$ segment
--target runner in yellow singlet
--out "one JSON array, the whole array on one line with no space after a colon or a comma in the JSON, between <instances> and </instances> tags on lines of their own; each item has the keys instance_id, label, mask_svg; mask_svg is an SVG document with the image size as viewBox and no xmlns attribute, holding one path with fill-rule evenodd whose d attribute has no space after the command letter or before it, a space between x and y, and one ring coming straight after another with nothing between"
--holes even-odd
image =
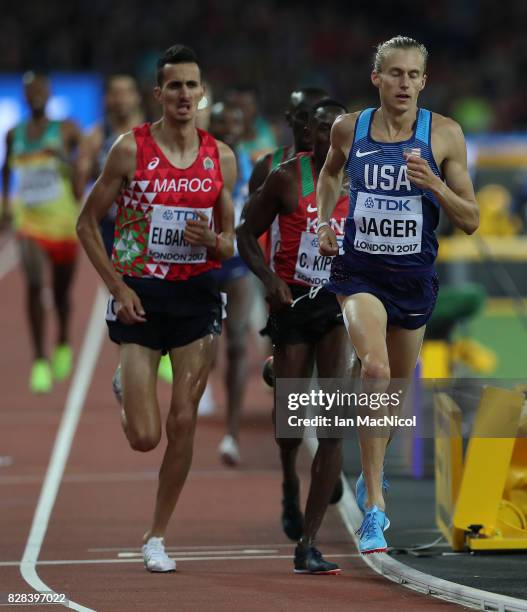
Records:
<instances>
[{"instance_id":1,"label":"runner in yellow singlet","mask_svg":"<svg viewBox=\"0 0 527 612\"><path fill-rule=\"evenodd\" d=\"M12 222L19 242L22 263L26 279L27 293L27 309L34 352L29 384L31 391L44 394L51 390L53 379L63 380L70 374L72 362L72 351L69 343L68 326L70 311L70 292L77 252L77 242L75 227L80 186L74 178L72 156L80 141L80 129L71 121L53 121L46 116L46 105L49 98L49 80L44 76L30 72L25 74L23 79L25 95L31 114L29 119L18 124L7 133L6 156L2 172L3 186L0 226L6 229ZM46 356L44 328L44 310L41 298L44 263L47 258L52 266L52 290L58 322L58 337L50 364ZM9 192L13 170L18 174L18 186L12 214Z\"/></svg>"}]
</instances>

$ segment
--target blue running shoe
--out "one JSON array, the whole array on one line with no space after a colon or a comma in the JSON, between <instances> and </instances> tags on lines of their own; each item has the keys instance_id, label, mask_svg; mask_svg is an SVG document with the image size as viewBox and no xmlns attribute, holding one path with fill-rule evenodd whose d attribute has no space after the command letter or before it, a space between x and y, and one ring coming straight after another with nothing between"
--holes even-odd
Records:
<instances>
[{"instance_id":1,"label":"blue running shoe","mask_svg":"<svg viewBox=\"0 0 527 612\"><path fill-rule=\"evenodd\" d=\"M356 483L355 493L357 505L363 514L365 513L365 506L367 498L367 493L366 484L362 471ZM389 486L388 480L385 477L383 471L382 476L382 488L385 493L388 490Z\"/></svg>"},{"instance_id":2,"label":"blue running shoe","mask_svg":"<svg viewBox=\"0 0 527 612\"><path fill-rule=\"evenodd\" d=\"M359 550L361 554L368 554L386 552L388 547L383 533L389 526L389 521L384 513L376 505L367 510L362 523L356 534L360 537L359 546Z\"/></svg>"}]
</instances>

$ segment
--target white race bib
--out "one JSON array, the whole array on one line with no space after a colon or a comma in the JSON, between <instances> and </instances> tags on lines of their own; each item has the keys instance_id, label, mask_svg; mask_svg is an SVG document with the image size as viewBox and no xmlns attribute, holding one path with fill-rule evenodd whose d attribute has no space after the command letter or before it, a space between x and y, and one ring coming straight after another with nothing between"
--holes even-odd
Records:
<instances>
[{"instance_id":1,"label":"white race bib","mask_svg":"<svg viewBox=\"0 0 527 612\"><path fill-rule=\"evenodd\" d=\"M302 233L295 269L295 273L294 278L315 287L326 284L329 280L331 265L333 257L319 254L319 243L317 235L315 233L304 231ZM338 246L341 247L343 238L337 235Z\"/></svg>"},{"instance_id":2,"label":"white race bib","mask_svg":"<svg viewBox=\"0 0 527 612\"><path fill-rule=\"evenodd\" d=\"M359 251L375 254L402 255L421 253L423 215L422 210L422 196L387 196L358 192L354 214L355 228L356 228L354 248Z\"/></svg>"},{"instance_id":3,"label":"white race bib","mask_svg":"<svg viewBox=\"0 0 527 612\"><path fill-rule=\"evenodd\" d=\"M19 190L21 199L24 204L29 207L35 207L59 199L62 195L62 184L60 175L56 167L24 167L20 169L20 183Z\"/></svg>"},{"instance_id":4,"label":"white race bib","mask_svg":"<svg viewBox=\"0 0 527 612\"><path fill-rule=\"evenodd\" d=\"M152 210L148 245L148 254L155 262L186 264L197 264L207 262L207 249L203 246L192 246L184 240L183 235L187 221L197 219L197 210L205 214L210 223L212 216L212 208L201 209L158 205L154 205Z\"/></svg>"}]
</instances>

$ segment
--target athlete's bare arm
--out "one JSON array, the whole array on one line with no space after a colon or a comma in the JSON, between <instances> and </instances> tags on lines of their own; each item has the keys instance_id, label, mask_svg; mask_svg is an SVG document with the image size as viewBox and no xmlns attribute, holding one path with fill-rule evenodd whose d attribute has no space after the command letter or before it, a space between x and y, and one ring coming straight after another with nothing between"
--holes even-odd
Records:
<instances>
[{"instance_id":1,"label":"athlete's bare arm","mask_svg":"<svg viewBox=\"0 0 527 612\"><path fill-rule=\"evenodd\" d=\"M6 138L6 145L5 149L6 151L4 163L2 169L2 205L0 213L0 230L6 229L10 226L11 220L10 199L9 194L11 178L11 173L10 158L13 139L14 129L10 129L7 133Z\"/></svg>"},{"instance_id":2,"label":"athlete's bare arm","mask_svg":"<svg viewBox=\"0 0 527 612\"><path fill-rule=\"evenodd\" d=\"M184 239L193 246L206 246L219 260L226 260L234 255L234 208L231 194L236 181L237 172L235 155L231 149L221 141L217 141L221 167L224 184L214 210L214 220L218 233L210 229L207 217L202 213L198 211L199 219L186 222L184 234Z\"/></svg>"},{"instance_id":3,"label":"athlete's bare arm","mask_svg":"<svg viewBox=\"0 0 527 612\"><path fill-rule=\"evenodd\" d=\"M358 113L343 115L337 118L332 126L330 139L331 143L325 163L320 173L317 188L318 219L319 223L329 222L341 192L343 176L343 170L352 145L356 120ZM329 225L323 225L317 230L319 241L319 251L321 255L333 256L338 254L338 243L334 232Z\"/></svg>"},{"instance_id":4,"label":"athlete's bare arm","mask_svg":"<svg viewBox=\"0 0 527 612\"><path fill-rule=\"evenodd\" d=\"M471 179L468 172L465 140L461 128L457 123L450 119L434 113L432 127L432 150L444 177L444 182L432 172L427 161L415 156L410 156L407 161L407 173L409 180L419 188L429 190L433 193L453 225L468 234L474 233L479 225L479 212Z\"/></svg>"},{"instance_id":5,"label":"athlete's bare arm","mask_svg":"<svg viewBox=\"0 0 527 612\"><path fill-rule=\"evenodd\" d=\"M109 209L119 194L123 185L129 183L134 174L136 165L136 145L134 135L129 132L118 139L111 150L101 175L95 183L82 209L77 222L77 234L90 260L110 292L119 304L117 314L122 323L130 324L145 321L143 308L137 294L126 285L119 274L115 271L106 253L99 230L99 222Z\"/></svg>"},{"instance_id":6,"label":"athlete's bare arm","mask_svg":"<svg viewBox=\"0 0 527 612\"><path fill-rule=\"evenodd\" d=\"M82 133L76 122L69 120L65 120L61 122L61 129L63 140L65 144L67 159L66 161L70 168L72 185L75 198L79 201L82 197L85 185L82 182L77 170L76 156L82 139Z\"/></svg>"},{"instance_id":7,"label":"athlete's bare arm","mask_svg":"<svg viewBox=\"0 0 527 612\"><path fill-rule=\"evenodd\" d=\"M97 158L103 144L102 126L98 125L83 136L80 143L77 157L76 168L79 183L84 190L91 179L95 180L97 178L95 171Z\"/></svg>"},{"instance_id":8,"label":"athlete's bare arm","mask_svg":"<svg viewBox=\"0 0 527 612\"><path fill-rule=\"evenodd\" d=\"M245 220L237 230L238 246L240 254L249 267L260 279L266 288L268 299L273 309L278 309L292 303L292 296L288 285L276 275L267 264L257 239L270 228L277 214L286 214L293 211L297 204L298 196L295 183L296 177L296 159L284 163L271 172L261 188L256 193L252 195L246 206Z\"/></svg>"},{"instance_id":9,"label":"athlete's bare arm","mask_svg":"<svg viewBox=\"0 0 527 612\"><path fill-rule=\"evenodd\" d=\"M248 185L249 194L253 194L262 186L270 172L271 168L271 154L267 154L258 160L255 164L250 177Z\"/></svg>"}]
</instances>

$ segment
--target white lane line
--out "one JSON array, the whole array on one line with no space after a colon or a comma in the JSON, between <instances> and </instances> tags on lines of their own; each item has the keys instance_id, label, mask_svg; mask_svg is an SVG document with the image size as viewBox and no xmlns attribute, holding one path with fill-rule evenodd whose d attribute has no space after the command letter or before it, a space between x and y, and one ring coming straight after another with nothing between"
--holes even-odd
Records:
<instances>
[{"instance_id":1,"label":"white lane line","mask_svg":"<svg viewBox=\"0 0 527 612\"><path fill-rule=\"evenodd\" d=\"M85 399L102 343L105 325L104 316L107 294L103 287L98 287L85 337L66 401L64 410L53 448L51 457L33 519L30 532L20 565L21 574L25 581L38 592L54 592L39 578L36 568L41 548L47 529L52 509L54 505ZM70 600L66 607L85 612L93 612L89 609Z\"/></svg>"},{"instance_id":2,"label":"white lane line","mask_svg":"<svg viewBox=\"0 0 527 612\"><path fill-rule=\"evenodd\" d=\"M278 549L271 550L257 549L248 549L246 550L239 550L235 551L227 550L204 550L199 554L209 556L213 559L215 555L223 556L236 554L241 555L247 555L251 557L254 555L266 555L266 556L279 553ZM143 558L142 552L138 551L139 552L118 552L117 557L121 559L132 558ZM197 552L178 552L175 554L188 558L195 556Z\"/></svg>"},{"instance_id":3,"label":"white lane line","mask_svg":"<svg viewBox=\"0 0 527 612\"><path fill-rule=\"evenodd\" d=\"M15 240L11 238L0 250L0 280L5 276L13 269L15 268L19 260L19 252L16 246Z\"/></svg>"},{"instance_id":4,"label":"white lane line","mask_svg":"<svg viewBox=\"0 0 527 612\"><path fill-rule=\"evenodd\" d=\"M42 560L37 562L38 566L88 565L109 564L143 563L143 558L114 558L110 559L81 559L59 560ZM239 555L217 556L200 556L188 557L170 556L178 562L212 561L227 560L244 560L284 559L293 560L293 553L285 555ZM326 553L333 558L346 558L359 557L359 553L339 554ZM13 567L19 565L19 561L6 561L0 563L0 567ZM87 608L77 607L73 609L95 612ZM69 605L74 604L70 600ZM49 588L44 591L50 592Z\"/></svg>"},{"instance_id":5,"label":"white lane line","mask_svg":"<svg viewBox=\"0 0 527 612\"><path fill-rule=\"evenodd\" d=\"M270 549L289 548L294 551L295 543L285 544L270 544L266 545L256 544L250 544L228 545L190 546L165 546L165 550L174 552L193 551L199 551L201 552L211 550L229 550L234 553L249 549L256 549L261 550ZM131 552L140 551L142 547L134 546L126 547L124 546L118 547L90 548L86 552L123 552L127 551Z\"/></svg>"}]
</instances>

